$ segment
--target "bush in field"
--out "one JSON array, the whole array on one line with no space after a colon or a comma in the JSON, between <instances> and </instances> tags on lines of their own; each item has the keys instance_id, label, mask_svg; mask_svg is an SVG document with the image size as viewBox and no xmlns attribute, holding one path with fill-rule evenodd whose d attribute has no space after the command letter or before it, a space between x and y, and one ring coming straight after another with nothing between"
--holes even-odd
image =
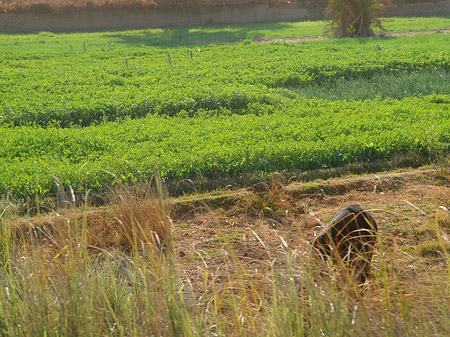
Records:
<instances>
[{"instance_id":1,"label":"bush in field","mask_svg":"<svg viewBox=\"0 0 450 337\"><path fill-rule=\"evenodd\" d=\"M383 29L380 21L377 17L382 9L383 3L379 0L329 0L326 10L326 15L331 18L331 31L335 37L349 37L356 36L365 37L374 35L372 28L373 25L377 26L379 29Z\"/></svg>"}]
</instances>

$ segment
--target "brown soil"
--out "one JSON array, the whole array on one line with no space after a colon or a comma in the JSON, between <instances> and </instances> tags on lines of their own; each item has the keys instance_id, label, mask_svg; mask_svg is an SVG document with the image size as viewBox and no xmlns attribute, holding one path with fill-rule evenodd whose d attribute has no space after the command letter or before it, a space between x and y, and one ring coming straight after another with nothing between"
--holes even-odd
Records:
<instances>
[{"instance_id":1,"label":"brown soil","mask_svg":"<svg viewBox=\"0 0 450 337\"><path fill-rule=\"evenodd\" d=\"M186 214L186 201L175 200L175 208L183 209L175 218L175 240L178 251L188 270L201 277L195 270L206 269L216 273L223 268L225 273L230 248L234 251L238 259L247 261L250 270L255 272L265 269L267 261L284 252L287 246L303 255L309 251L309 244L317 233L341 208L354 203L361 203L371 209L379 227L379 233L388 247L394 244L400 248L414 247L423 243L424 238L414 234L415 229L432 227L436 212L441 205L450 209L450 181L437 178L435 170L417 170L400 173L373 175L317 182L306 184L296 183L285 186L275 182L264 189L242 190L228 196L227 202L221 200L222 207L211 207L205 198L192 201L193 209ZM449 216L443 211L438 213L441 221L449 221ZM445 229L443 237L447 240L450 233L450 226ZM210 201L215 200L210 196Z\"/></svg>"},{"instance_id":2,"label":"brown soil","mask_svg":"<svg viewBox=\"0 0 450 337\"><path fill-rule=\"evenodd\" d=\"M443 239L450 244L450 216L445 209L450 209L450 177L440 178L435 170L430 168L393 173L375 174L306 183L284 184L280 181L256 184L252 188L190 196L169 200L171 205L176 251L184 272L194 284L201 286L207 271L217 278L226 277L233 269L232 259L236 258L246 266L249 277L257 281L269 268L268 261L277 261L277 256L281 259L287 249L294 250L300 255L309 253L309 245L317 233L341 208L353 203L360 203L371 209L378 224L380 237L386 246L398 251L401 261L408 260L405 277L414 277L418 265L424 265L441 270L444 262L438 251L421 257L420 248L427 242L436 242L435 223L437 215ZM15 223L21 226L27 225L34 228L56 226L61 219L73 216L74 210L44 216L20 219ZM83 215L92 229L91 223L99 224L98 218L106 218L111 211L106 208L101 210L91 210Z\"/></svg>"}]
</instances>

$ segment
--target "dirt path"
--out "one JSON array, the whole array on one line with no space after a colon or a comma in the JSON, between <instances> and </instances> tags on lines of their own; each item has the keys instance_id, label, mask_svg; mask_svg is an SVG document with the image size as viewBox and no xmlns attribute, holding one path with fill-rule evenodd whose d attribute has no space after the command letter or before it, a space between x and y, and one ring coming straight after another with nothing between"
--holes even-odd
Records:
<instances>
[{"instance_id":1,"label":"dirt path","mask_svg":"<svg viewBox=\"0 0 450 337\"><path fill-rule=\"evenodd\" d=\"M278 38L280 37L264 38L253 38L252 41L258 43L284 42L289 43L293 43L301 41L305 41L324 40L332 38L328 36L300 36L302 37ZM450 28L445 29L437 29L423 30L411 31L389 32L385 32L377 33L375 37L389 37L412 36L426 34L439 33L446 34L450 34ZM195 42L198 44L206 44L229 43L234 43L242 41L242 39L224 39L222 40L205 40Z\"/></svg>"}]
</instances>

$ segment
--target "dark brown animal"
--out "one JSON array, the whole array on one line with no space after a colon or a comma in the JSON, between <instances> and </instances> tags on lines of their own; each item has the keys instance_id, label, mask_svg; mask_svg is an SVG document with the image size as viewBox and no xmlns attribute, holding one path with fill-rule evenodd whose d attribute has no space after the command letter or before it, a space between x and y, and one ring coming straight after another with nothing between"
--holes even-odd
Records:
<instances>
[{"instance_id":1,"label":"dark brown animal","mask_svg":"<svg viewBox=\"0 0 450 337\"><path fill-rule=\"evenodd\" d=\"M376 240L377 225L370 212L366 207L360 204L352 204L340 210L335 216L331 222L324 227L315 239L312 244L313 253L317 254L323 259L333 258L338 265L340 264L350 272L353 279L363 284L370 275L370 267Z\"/></svg>"}]
</instances>

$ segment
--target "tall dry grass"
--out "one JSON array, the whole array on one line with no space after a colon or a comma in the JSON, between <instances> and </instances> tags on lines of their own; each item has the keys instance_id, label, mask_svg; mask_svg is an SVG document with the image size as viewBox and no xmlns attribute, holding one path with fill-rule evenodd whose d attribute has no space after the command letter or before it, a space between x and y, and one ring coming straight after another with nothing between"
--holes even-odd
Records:
<instances>
[{"instance_id":1,"label":"tall dry grass","mask_svg":"<svg viewBox=\"0 0 450 337\"><path fill-rule=\"evenodd\" d=\"M0 334L19 336L101 335L108 336L334 336L362 335L367 336L437 336L450 334L449 256L446 252L441 259L442 266L437 273L434 268L411 272L409 257L396 249L395 240L378 237L378 250L373 262L373 277L363 289L345 280L345 272L311 258L309 243L300 239L298 246L290 246L279 236L279 253L276 258L269 254L263 269L255 271L235 255L231 246L227 250L224 265L217 269L201 263L194 272L177 256L169 209L159 182L156 191L133 192L124 188L116 192L112 209L83 212L66 210L61 220L46 230L21 225L20 232L15 230L14 214L0 213ZM445 244L440 232L438 212L434 223L439 244ZM110 231L105 237L97 236L101 231ZM125 242L112 240L123 237Z\"/></svg>"}]
</instances>

